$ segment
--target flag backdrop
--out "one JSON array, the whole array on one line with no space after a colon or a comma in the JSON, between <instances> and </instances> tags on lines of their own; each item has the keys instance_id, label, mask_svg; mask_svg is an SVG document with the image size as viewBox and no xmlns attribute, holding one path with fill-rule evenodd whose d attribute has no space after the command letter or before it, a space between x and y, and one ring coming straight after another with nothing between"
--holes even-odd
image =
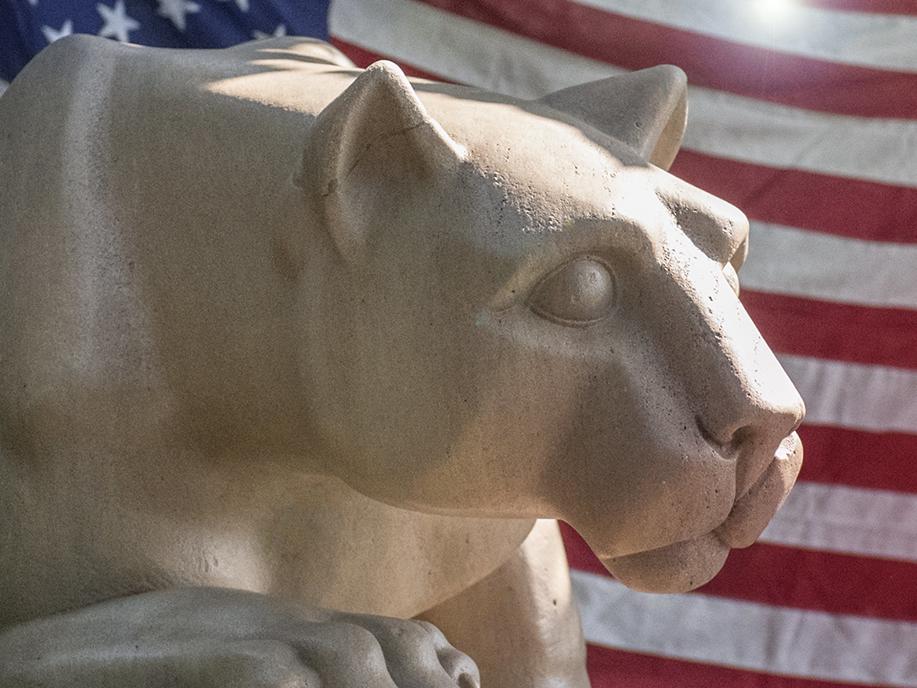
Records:
<instances>
[{"instance_id":1,"label":"flag backdrop","mask_svg":"<svg viewBox=\"0 0 917 688\"><path fill-rule=\"evenodd\" d=\"M9 81L35 51L69 32L91 33L149 45L215 47L263 36L301 34L330 38L360 66L386 56L412 74L460 82L527 98L567 86L662 62L682 66L691 82L689 126L673 173L742 207L752 220L751 256L742 271L743 301L806 400L805 461L800 481L758 545L732 553L723 572L701 590L687 595L655 596L630 592L607 575L572 530L564 531L587 639L593 688L917 686L917 0L688 0L333 0L102 0L0 0L0 78Z\"/></svg>"}]
</instances>

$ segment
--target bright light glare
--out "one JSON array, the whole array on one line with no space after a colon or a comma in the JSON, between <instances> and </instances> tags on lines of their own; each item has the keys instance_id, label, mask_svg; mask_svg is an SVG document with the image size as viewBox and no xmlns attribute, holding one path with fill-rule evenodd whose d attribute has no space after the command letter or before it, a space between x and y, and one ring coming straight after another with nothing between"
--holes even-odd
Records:
<instances>
[{"instance_id":1,"label":"bright light glare","mask_svg":"<svg viewBox=\"0 0 917 688\"><path fill-rule=\"evenodd\" d=\"M793 6L793 0L755 0L753 4L756 12L761 18L770 21L778 20L788 13Z\"/></svg>"}]
</instances>

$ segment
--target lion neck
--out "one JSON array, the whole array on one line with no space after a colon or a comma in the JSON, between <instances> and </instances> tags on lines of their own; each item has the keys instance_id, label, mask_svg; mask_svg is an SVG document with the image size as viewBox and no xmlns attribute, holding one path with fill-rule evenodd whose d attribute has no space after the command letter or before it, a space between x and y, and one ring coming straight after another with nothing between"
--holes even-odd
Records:
<instances>
[{"instance_id":1,"label":"lion neck","mask_svg":"<svg viewBox=\"0 0 917 688\"><path fill-rule=\"evenodd\" d=\"M178 444L102 446L97 434L91 439L71 436L69 444L46 434L38 460L30 460L19 451L5 451L0 466L3 482L2 501L8 517L1 544L4 566L0 575L0 627L119 596L175 586L223 586L276 595L305 604L359 612L410 617L436 605L495 570L520 545L532 524L528 521L453 518L400 510L364 497L337 480L290 470L283 457L251 456L245 461L208 456Z\"/></svg>"}]
</instances>

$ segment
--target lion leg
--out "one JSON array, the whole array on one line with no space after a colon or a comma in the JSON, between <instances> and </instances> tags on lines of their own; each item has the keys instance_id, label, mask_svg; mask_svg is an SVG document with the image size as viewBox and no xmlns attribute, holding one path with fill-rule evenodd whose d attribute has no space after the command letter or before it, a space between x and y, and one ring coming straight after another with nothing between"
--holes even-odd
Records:
<instances>
[{"instance_id":1,"label":"lion leg","mask_svg":"<svg viewBox=\"0 0 917 688\"><path fill-rule=\"evenodd\" d=\"M568 565L556 520L540 520L511 559L489 576L456 596L425 612L418 617L436 624L454 645L473 658L479 666L483 686L502 688L589 688L585 665L585 647L578 610L572 595Z\"/></svg>"}]
</instances>

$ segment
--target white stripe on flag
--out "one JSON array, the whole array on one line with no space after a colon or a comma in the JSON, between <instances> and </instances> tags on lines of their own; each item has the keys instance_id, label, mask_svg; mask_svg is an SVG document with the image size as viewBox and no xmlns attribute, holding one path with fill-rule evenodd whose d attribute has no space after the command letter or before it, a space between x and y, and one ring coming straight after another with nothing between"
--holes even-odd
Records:
<instances>
[{"instance_id":1,"label":"white stripe on flag","mask_svg":"<svg viewBox=\"0 0 917 688\"><path fill-rule=\"evenodd\" d=\"M901 71L917 71L917 19L907 16L847 12L809 7L789 1L768 11L767 2L743 0L693 0L689 2L674 2L670 0L572 0L579 4L637 19L703 34L725 40L834 62ZM849 37L853 40L838 41L838 36Z\"/></svg>"},{"instance_id":2,"label":"white stripe on flag","mask_svg":"<svg viewBox=\"0 0 917 688\"><path fill-rule=\"evenodd\" d=\"M792 169L917 188L917 157L910 152L917 150L917 121L846 116L818 112L776 104L715 90L692 87L689 94L689 122L685 137L685 147L707 154L764 166Z\"/></svg>"},{"instance_id":3,"label":"white stripe on flag","mask_svg":"<svg viewBox=\"0 0 917 688\"><path fill-rule=\"evenodd\" d=\"M620 649L764 672L832 681L860 682L872 686L917 686L917 624L771 606L698 594L678 595L653 595L631 591L609 577L573 570L571 574L587 642Z\"/></svg>"},{"instance_id":4,"label":"white stripe on flag","mask_svg":"<svg viewBox=\"0 0 917 688\"><path fill-rule=\"evenodd\" d=\"M752 221L749 258L741 270L740 283L752 289L820 300L890 308L917 309L917 279L910 279L917 275L917 245L872 242ZM855 224L856 218L851 216L850 221Z\"/></svg>"},{"instance_id":5,"label":"white stripe on flag","mask_svg":"<svg viewBox=\"0 0 917 688\"><path fill-rule=\"evenodd\" d=\"M411 0L334 0L328 19L332 36L448 79L519 97L537 97L560 88L621 73L621 69L542 44L478 22L459 17ZM869 119L809 111L693 86L690 95L690 115L685 147L715 156L752 163L917 187L917 157L909 153L917 148L917 122L888 119Z\"/></svg>"},{"instance_id":6,"label":"white stripe on flag","mask_svg":"<svg viewBox=\"0 0 917 688\"><path fill-rule=\"evenodd\" d=\"M794 488L761 537L761 541L792 547L906 561L917 563L917 495L836 485L828 485L800 481ZM882 456L863 456L863 471L870 471L870 463L881 462Z\"/></svg>"},{"instance_id":7,"label":"white stripe on flag","mask_svg":"<svg viewBox=\"0 0 917 688\"><path fill-rule=\"evenodd\" d=\"M798 389L806 404L806 420L817 425L825 425L877 432L897 432L917 434L917 371L884 366L853 363L786 354L778 354L778 359Z\"/></svg>"}]
</instances>

